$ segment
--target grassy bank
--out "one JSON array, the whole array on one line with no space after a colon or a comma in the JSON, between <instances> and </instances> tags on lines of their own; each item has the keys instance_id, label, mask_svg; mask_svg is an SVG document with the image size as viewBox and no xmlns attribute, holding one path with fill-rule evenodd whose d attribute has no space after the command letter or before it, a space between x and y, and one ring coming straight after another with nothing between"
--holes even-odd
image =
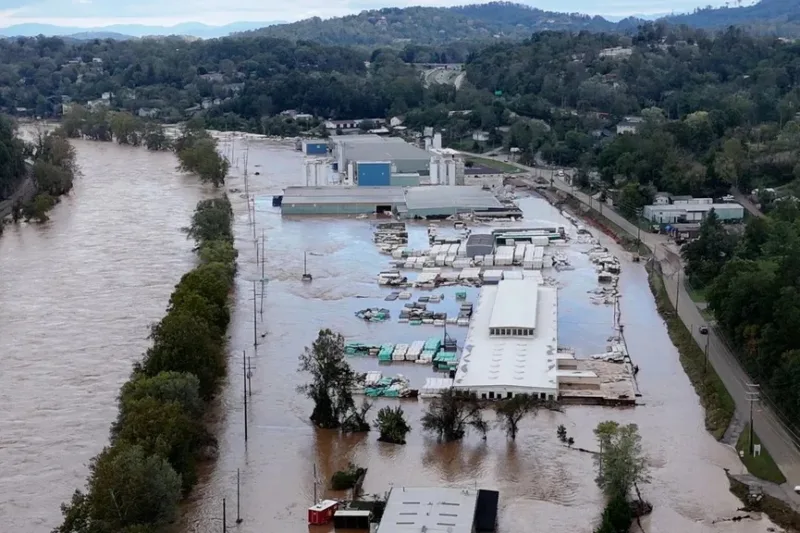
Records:
<instances>
[{"instance_id":1,"label":"grassy bank","mask_svg":"<svg viewBox=\"0 0 800 533\"><path fill-rule=\"evenodd\" d=\"M62 506L64 520L54 533L113 532L155 532L176 519L180 502L191 490L197 479L197 464L215 455L216 442L203 425L204 416L226 371L226 331L229 321L229 296L233 288L237 253L233 245L232 222L233 213L228 198L199 201L188 234L197 244L198 266L183 276L171 295L165 317L151 328L152 345L135 366L129 381L123 385L119 398L119 413L111 431L111 443L92 461L85 489L76 491L69 503Z\"/></svg>"},{"instance_id":2,"label":"grassy bank","mask_svg":"<svg viewBox=\"0 0 800 533\"><path fill-rule=\"evenodd\" d=\"M482 166L500 171L506 173L514 174L522 172L522 170L514 165L493 159L477 157L467 157L466 162L470 162L476 165Z\"/></svg>"},{"instance_id":3,"label":"grassy bank","mask_svg":"<svg viewBox=\"0 0 800 533\"><path fill-rule=\"evenodd\" d=\"M778 484L786 483L786 479L766 449L762 446L760 455L754 457L750 453L750 425L748 423L739 437L736 446L737 451L744 453L740 457L750 473L758 478ZM757 434L753 432L753 444L761 444Z\"/></svg>"},{"instance_id":4,"label":"grassy bank","mask_svg":"<svg viewBox=\"0 0 800 533\"><path fill-rule=\"evenodd\" d=\"M704 353L677 314L668 296L661 277L654 269L648 267L648 278L660 314L667 324L669 336L679 352L681 364L695 389L705 410L705 427L717 440L721 439L729 425L735 410L735 405L732 397L711 365L706 365Z\"/></svg>"},{"instance_id":5,"label":"grassy bank","mask_svg":"<svg viewBox=\"0 0 800 533\"><path fill-rule=\"evenodd\" d=\"M753 499L749 497L750 491L749 487L744 483L736 479L726 471L728 478L731 492L735 495L746 505L746 509L756 512L762 512L768 516L774 523L781 527L791 531L800 531L800 513L796 512L785 502L764 492L758 499Z\"/></svg>"}]
</instances>

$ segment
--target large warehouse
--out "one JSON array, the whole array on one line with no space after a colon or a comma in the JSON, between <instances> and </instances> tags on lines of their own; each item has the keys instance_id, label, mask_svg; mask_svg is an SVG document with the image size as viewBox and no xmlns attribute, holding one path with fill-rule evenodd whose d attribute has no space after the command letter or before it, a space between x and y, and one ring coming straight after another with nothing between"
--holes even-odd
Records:
<instances>
[{"instance_id":1,"label":"large warehouse","mask_svg":"<svg viewBox=\"0 0 800 533\"><path fill-rule=\"evenodd\" d=\"M403 218L447 217L459 213L474 213L486 216L520 216L521 212L516 206L505 206L490 192L477 187L437 187L425 186L404 188L395 186L365 186L334 186L290 187L285 190L280 204L284 215L351 215L385 213L393 213ZM375 163L375 177L379 176L382 169Z\"/></svg>"},{"instance_id":2,"label":"large warehouse","mask_svg":"<svg viewBox=\"0 0 800 533\"><path fill-rule=\"evenodd\" d=\"M338 172L346 174L351 171L356 180L357 166L359 162L368 162L383 161L391 163L392 174L399 174L418 173L429 169L431 155L426 151L408 143L397 137L382 137L375 135L359 135L355 136L341 136L333 138L333 154L336 159Z\"/></svg>"},{"instance_id":3,"label":"large warehouse","mask_svg":"<svg viewBox=\"0 0 800 533\"><path fill-rule=\"evenodd\" d=\"M405 206L405 197L403 188L382 186L374 187L365 186L359 187L322 186L318 187L289 187L284 192L281 203L282 215L352 215L396 212L401 206Z\"/></svg>"},{"instance_id":4,"label":"large warehouse","mask_svg":"<svg viewBox=\"0 0 800 533\"><path fill-rule=\"evenodd\" d=\"M516 394L536 394L542 399L554 399L558 397L557 342L557 288L540 286L535 279L509 280L501 280L498 285L486 285L482 287L453 384L454 389L476 393L482 399L509 398Z\"/></svg>"},{"instance_id":5,"label":"large warehouse","mask_svg":"<svg viewBox=\"0 0 800 533\"><path fill-rule=\"evenodd\" d=\"M390 491L383 516L377 529L377 533L478 533L495 531L499 504L499 491L470 488L429 488L393 487Z\"/></svg>"}]
</instances>

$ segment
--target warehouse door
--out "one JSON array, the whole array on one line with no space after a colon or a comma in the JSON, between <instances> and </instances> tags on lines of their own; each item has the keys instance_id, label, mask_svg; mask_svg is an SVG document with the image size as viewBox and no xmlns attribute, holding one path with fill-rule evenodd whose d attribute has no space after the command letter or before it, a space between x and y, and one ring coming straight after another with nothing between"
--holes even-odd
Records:
<instances>
[{"instance_id":1,"label":"warehouse door","mask_svg":"<svg viewBox=\"0 0 800 533\"><path fill-rule=\"evenodd\" d=\"M376 214L381 215L388 215L392 213L392 206L390 205L377 205L376 208Z\"/></svg>"}]
</instances>

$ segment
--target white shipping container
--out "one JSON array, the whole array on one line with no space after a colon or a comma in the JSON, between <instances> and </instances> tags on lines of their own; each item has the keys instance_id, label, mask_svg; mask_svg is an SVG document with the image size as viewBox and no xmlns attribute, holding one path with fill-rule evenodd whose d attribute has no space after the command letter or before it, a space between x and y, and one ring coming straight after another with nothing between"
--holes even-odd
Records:
<instances>
[{"instance_id":1,"label":"white shipping container","mask_svg":"<svg viewBox=\"0 0 800 533\"><path fill-rule=\"evenodd\" d=\"M466 257L467 254L466 245L465 243L461 243L458 247L457 252L457 256L462 257Z\"/></svg>"},{"instance_id":2,"label":"white shipping container","mask_svg":"<svg viewBox=\"0 0 800 533\"><path fill-rule=\"evenodd\" d=\"M536 246L548 246L549 244L549 238L546 236L533 236L531 239L532 244Z\"/></svg>"},{"instance_id":3,"label":"white shipping container","mask_svg":"<svg viewBox=\"0 0 800 533\"><path fill-rule=\"evenodd\" d=\"M456 258L457 257L453 254L454 255L447 255L445 259L445 265L448 266L453 266L453 264Z\"/></svg>"},{"instance_id":4,"label":"white shipping container","mask_svg":"<svg viewBox=\"0 0 800 533\"><path fill-rule=\"evenodd\" d=\"M408 258L404 263L404 268L407 269L413 269L415 264L415 259L413 258Z\"/></svg>"},{"instance_id":5,"label":"white shipping container","mask_svg":"<svg viewBox=\"0 0 800 533\"><path fill-rule=\"evenodd\" d=\"M445 264L446 255L444 254L440 254L436 256L435 261L435 265L438 266L444 266Z\"/></svg>"},{"instance_id":6,"label":"white shipping container","mask_svg":"<svg viewBox=\"0 0 800 533\"><path fill-rule=\"evenodd\" d=\"M406 344L397 344L393 352L393 355L397 355L401 357L402 358L404 357L407 351L409 346Z\"/></svg>"},{"instance_id":7,"label":"white shipping container","mask_svg":"<svg viewBox=\"0 0 800 533\"><path fill-rule=\"evenodd\" d=\"M521 262L523 259L525 253L526 245L525 243L517 243L514 249L514 262Z\"/></svg>"},{"instance_id":8,"label":"white shipping container","mask_svg":"<svg viewBox=\"0 0 800 533\"><path fill-rule=\"evenodd\" d=\"M483 265L486 266L494 266L494 254L484 255Z\"/></svg>"},{"instance_id":9,"label":"white shipping container","mask_svg":"<svg viewBox=\"0 0 800 533\"><path fill-rule=\"evenodd\" d=\"M506 280L522 280L523 276L521 271L504 271L503 274L503 279Z\"/></svg>"}]
</instances>

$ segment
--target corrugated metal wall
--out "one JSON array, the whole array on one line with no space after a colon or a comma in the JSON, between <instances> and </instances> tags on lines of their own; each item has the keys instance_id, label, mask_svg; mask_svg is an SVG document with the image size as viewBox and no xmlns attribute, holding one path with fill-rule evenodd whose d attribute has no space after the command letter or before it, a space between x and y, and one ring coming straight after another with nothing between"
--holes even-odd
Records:
<instances>
[{"instance_id":1,"label":"corrugated metal wall","mask_svg":"<svg viewBox=\"0 0 800 533\"><path fill-rule=\"evenodd\" d=\"M391 163L372 163L360 162L357 164L358 186L391 186Z\"/></svg>"},{"instance_id":2,"label":"corrugated metal wall","mask_svg":"<svg viewBox=\"0 0 800 533\"><path fill-rule=\"evenodd\" d=\"M327 143L321 142L305 142L304 145L304 153L307 155L323 155L327 154L328 148Z\"/></svg>"}]
</instances>

